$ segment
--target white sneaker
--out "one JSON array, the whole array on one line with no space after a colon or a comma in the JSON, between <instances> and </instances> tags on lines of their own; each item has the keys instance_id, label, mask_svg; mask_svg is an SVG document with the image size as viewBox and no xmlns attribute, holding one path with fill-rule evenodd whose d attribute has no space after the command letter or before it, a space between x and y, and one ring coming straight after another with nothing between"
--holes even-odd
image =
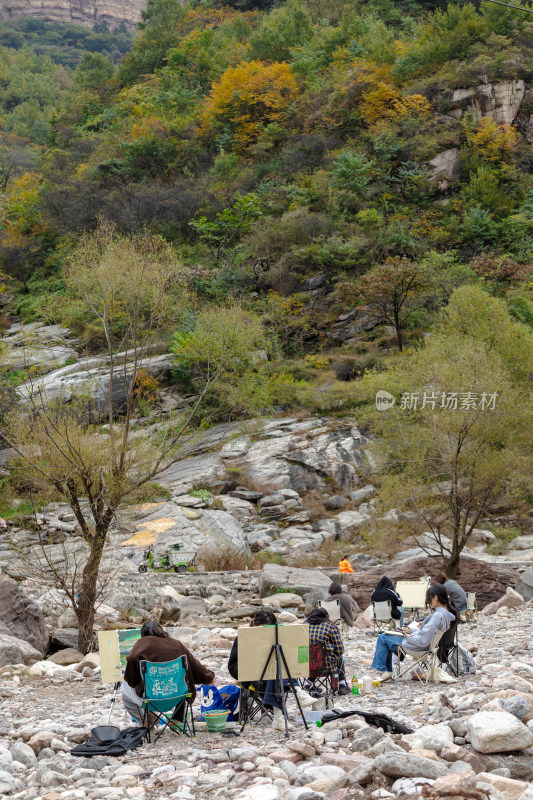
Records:
<instances>
[{"instance_id":1,"label":"white sneaker","mask_svg":"<svg viewBox=\"0 0 533 800\"><path fill-rule=\"evenodd\" d=\"M296 690L296 694L299 702L302 708L311 706L315 704L318 699L311 696L311 695L299 687Z\"/></svg>"}]
</instances>

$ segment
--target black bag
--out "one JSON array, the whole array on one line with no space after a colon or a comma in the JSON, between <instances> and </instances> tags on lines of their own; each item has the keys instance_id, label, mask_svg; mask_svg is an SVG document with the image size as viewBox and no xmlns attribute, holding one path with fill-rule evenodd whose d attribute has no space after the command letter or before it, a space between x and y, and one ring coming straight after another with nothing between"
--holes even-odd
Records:
<instances>
[{"instance_id":1,"label":"black bag","mask_svg":"<svg viewBox=\"0 0 533 800\"><path fill-rule=\"evenodd\" d=\"M121 755L130 750L134 749L140 745L148 733L148 729L141 727L131 727L120 731L119 737L109 744L103 744L92 736L84 742L78 745L70 752L72 756L89 757L98 755L115 756Z\"/></svg>"},{"instance_id":2,"label":"black bag","mask_svg":"<svg viewBox=\"0 0 533 800\"><path fill-rule=\"evenodd\" d=\"M357 715L363 717L368 724L381 729L388 733L397 733L408 734L413 733L412 729L394 720L386 715L378 713L366 712L358 710L353 710L341 712L334 709L325 713L321 720L322 724L346 718L353 715Z\"/></svg>"}]
</instances>

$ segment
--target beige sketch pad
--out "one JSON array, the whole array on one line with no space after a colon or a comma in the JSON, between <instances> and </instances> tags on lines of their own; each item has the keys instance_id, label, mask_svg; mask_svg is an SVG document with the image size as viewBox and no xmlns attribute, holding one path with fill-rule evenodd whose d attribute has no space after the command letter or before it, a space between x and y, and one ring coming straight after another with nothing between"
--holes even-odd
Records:
<instances>
[{"instance_id":1,"label":"beige sketch pad","mask_svg":"<svg viewBox=\"0 0 533 800\"><path fill-rule=\"evenodd\" d=\"M418 580L420 581L397 581L395 592L399 594L403 601L403 607L407 609L413 609L424 608L426 604L427 582Z\"/></svg>"},{"instance_id":2,"label":"beige sketch pad","mask_svg":"<svg viewBox=\"0 0 533 800\"><path fill-rule=\"evenodd\" d=\"M263 626L259 627L239 628L238 633L238 669L239 681L252 681L260 679L272 647L275 642L275 626ZM278 641L282 646L284 655L292 678L301 678L309 676L309 625L287 625L278 627ZM265 680L276 678L276 666L274 654L264 675ZM288 677L282 661L282 674L284 678Z\"/></svg>"}]
</instances>

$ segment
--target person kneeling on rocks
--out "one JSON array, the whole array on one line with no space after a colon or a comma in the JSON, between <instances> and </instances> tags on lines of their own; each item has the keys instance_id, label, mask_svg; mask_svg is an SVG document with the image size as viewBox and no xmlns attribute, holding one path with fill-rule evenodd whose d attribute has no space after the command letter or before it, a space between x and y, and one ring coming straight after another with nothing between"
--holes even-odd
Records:
<instances>
[{"instance_id":1,"label":"person kneeling on rocks","mask_svg":"<svg viewBox=\"0 0 533 800\"><path fill-rule=\"evenodd\" d=\"M263 694L262 706L273 711L273 718L272 727L277 730L285 731L285 724L280 696L276 693L276 680L267 680L266 681L242 682L241 686L246 689L252 684L258 692ZM277 620L272 610L260 609L255 615L251 623L251 627L278 625ZM228 670L233 679L238 680L238 636L234 640L228 662ZM295 684L295 690L301 706L306 707L313 705L317 700ZM288 687L288 681L284 679L284 686Z\"/></svg>"},{"instance_id":2,"label":"person kneeling on rocks","mask_svg":"<svg viewBox=\"0 0 533 800\"><path fill-rule=\"evenodd\" d=\"M372 664L372 668L382 673L381 680L386 680L392 677L392 654L397 652L399 644L411 650L420 651L427 651L437 630L445 632L456 626L459 620L459 612L449 597L445 587L437 584L429 587L426 598L426 603L430 605L432 613L422 621L421 625L414 633L410 633L407 627L402 628L403 636L385 633L379 633L377 640L376 648Z\"/></svg>"},{"instance_id":3,"label":"person kneeling on rocks","mask_svg":"<svg viewBox=\"0 0 533 800\"><path fill-rule=\"evenodd\" d=\"M140 669L140 661L148 661L158 663L172 661L185 655L188 663L186 681L193 700L196 693L195 684L211 684L214 679L214 673L201 664L181 642L170 637L158 622L150 621L143 624L141 631L141 637L134 645L127 658L127 662L122 685L122 702L127 712L138 722L142 722L142 710L143 706L142 697L144 685Z\"/></svg>"}]
</instances>

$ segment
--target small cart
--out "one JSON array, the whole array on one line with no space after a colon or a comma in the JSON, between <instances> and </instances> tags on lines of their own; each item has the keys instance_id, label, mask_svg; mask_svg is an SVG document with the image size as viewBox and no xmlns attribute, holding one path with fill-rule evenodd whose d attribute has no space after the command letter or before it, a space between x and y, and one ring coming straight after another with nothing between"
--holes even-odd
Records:
<instances>
[{"instance_id":1,"label":"small cart","mask_svg":"<svg viewBox=\"0 0 533 800\"><path fill-rule=\"evenodd\" d=\"M185 573L188 568L195 565L197 553L180 553L184 546L183 543L176 543L168 547L165 553L162 557L156 557L154 551L153 546L149 547L143 554L143 561L137 570L141 573L145 573L149 570L162 571L168 571L172 570L177 573Z\"/></svg>"},{"instance_id":2,"label":"small cart","mask_svg":"<svg viewBox=\"0 0 533 800\"><path fill-rule=\"evenodd\" d=\"M196 565L196 561L197 553L190 554L192 553L179 552L184 545L173 546L174 550L172 552L169 548L169 553L170 563L174 571L178 573L185 573L189 567L192 567Z\"/></svg>"}]
</instances>

